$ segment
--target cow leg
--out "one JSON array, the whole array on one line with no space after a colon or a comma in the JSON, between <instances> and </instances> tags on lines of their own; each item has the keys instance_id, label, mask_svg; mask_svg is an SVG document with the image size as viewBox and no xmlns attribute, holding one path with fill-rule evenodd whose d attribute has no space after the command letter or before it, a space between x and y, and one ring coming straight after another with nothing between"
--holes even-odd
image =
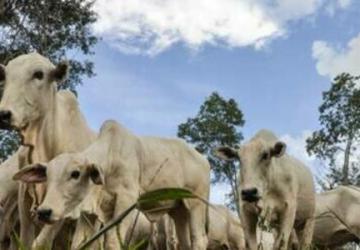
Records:
<instances>
[{"instance_id":1,"label":"cow leg","mask_svg":"<svg viewBox=\"0 0 360 250\"><path fill-rule=\"evenodd\" d=\"M157 224L152 222L151 225L151 234L149 239L149 243L146 250L153 250L153 249L155 250L159 248L157 245L158 234L158 230L156 225Z\"/></svg>"},{"instance_id":2,"label":"cow leg","mask_svg":"<svg viewBox=\"0 0 360 250\"><path fill-rule=\"evenodd\" d=\"M125 187L121 187L117 190L116 203L115 202L114 218L115 218L120 215L127 209L136 202L137 198L138 191L130 188L129 186L123 186ZM120 240L123 244L126 237L127 231L131 226L133 223L135 214L136 213L132 212L127 216L125 217L121 224L117 227L120 238Z\"/></svg>"},{"instance_id":3,"label":"cow leg","mask_svg":"<svg viewBox=\"0 0 360 250\"><path fill-rule=\"evenodd\" d=\"M98 230L99 230L101 225L97 218L93 216L89 216L85 214L81 214L80 219L79 217L76 221L76 225L75 232L72 238L72 240L71 249L75 249L88 239ZM100 239L96 241L91 245L91 248L96 249L100 249L101 244L101 240Z\"/></svg>"},{"instance_id":4,"label":"cow leg","mask_svg":"<svg viewBox=\"0 0 360 250\"><path fill-rule=\"evenodd\" d=\"M40 232L40 233L33 243L32 245L32 249L50 249L52 248L52 244L54 241L57 234L63 225L63 221L59 221L54 224L50 225L44 225Z\"/></svg>"},{"instance_id":5,"label":"cow leg","mask_svg":"<svg viewBox=\"0 0 360 250\"><path fill-rule=\"evenodd\" d=\"M171 217L170 216L166 216L165 221L166 228L169 228L168 233L167 231L166 244L167 250L176 250L177 248L178 242L176 234L175 227L174 223Z\"/></svg>"},{"instance_id":6,"label":"cow leg","mask_svg":"<svg viewBox=\"0 0 360 250\"><path fill-rule=\"evenodd\" d=\"M243 224L244 229L244 233L247 245L249 250L256 250L258 249L257 244L257 223L258 219L256 215L247 211L246 209L242 209L242 213L240 215L242 224Z\"/></svg>"},{"instance_id":7,"label":"cow leg","mask_svg":"<svg viewBox=\"0 0 360 250\"><path fill-rule=\"evenodd\" d=\"M287 250L291 233L292 233L295 219L295 215L296 211L295 207L290 204L296 204L293 202L288 202L286 205L285 211L284 212L281 216L280 221L280 226L278 230L273 249L276 250Z\"/></svg>"},{"instance_id":8,"label":"cow leg","mask_svg":"<svg viewBox=\"0 0 360 250\"><path fill-rule=\"evenodd\" d=\"M176 234L179 242L179 250L191 250L190 232L189 229L190 229L189 222L189 213L187 209L185 208L183 204L181 204L181 205L169 213L169 214L174 221L175 223Z\"/></svg>"},{"instance_id":9,"label":"cow leg","mask_svg":"<svg viewBox=\"0 0 360 250\"><path fill-rule=\"evenodd\" d=\"M5 204L3 212L2 219L0 223L0 250L4 250L9 249L11 248L12 240L12 235L15 229L16 224L18 221L17 201L17 197L15 195L14 199L9 198Z\"/></svg>"},{"instance_id":10,"label":"cow leg","mask_svg":"<svg viewBox=\"0 0 360 250\"><path fill-rule=\"evenodd\" d=\"M104 249L107 250L117 249L121 249L120 242L118 238L117 231L117 229L115 228L110 230L105 234L104 247ZM98 249L100 248L95 248Z\"/></svg>"},{"instance_id":11,"label":"cow leg","mask_svg":"<svg viewBox=\"0 0 360 250\"><path fill-rule=\"evenodd\" d=\"M19 184L18 203L19 214L20 228L20 240L25 247L26 249L30 248L35 237L35 226L31 218L31 214L30 213L31 209L32 201L31 197L28 195L27 190L27 184L21 183Z\"/></svg>"},{"instance_id":12,"label":"cow leg","mask_svg":"<svg viewBox=\"0 0 360 250\"><path fill-rule=\"evenodd\" d=\"M191 239L192 249L195 250L206 250L208 241L206 231L206 213L207 205L202 202L203 201L197 200L193 200L189 202L190 204L190 227Z\"/></svg>"},{"instance_id":13,"label":"cow leg","mask_svg":"<svg viewBox=\"0 0 360 250\"><path fill-rule=\"evenodd\" d=\"M313 235L314 227L314 219L312 218L310 218L306 220L306 221L303 228L301 230L297 230L297 234L299 239L299 249L301 250L305 250L310 249Z\"/></svg>"},{"instance_id":14,"label":"cow leg","mask_svg":"<svg viewBox=\"0 0 360 250\"><path fill-rule=\"evenodd\" d=\"M297 231L293 230L292 231L292 232L290 236L288 249L291 250L298 250L299 248L299 243L297 235Z\"/></svg>"}]
</instances>

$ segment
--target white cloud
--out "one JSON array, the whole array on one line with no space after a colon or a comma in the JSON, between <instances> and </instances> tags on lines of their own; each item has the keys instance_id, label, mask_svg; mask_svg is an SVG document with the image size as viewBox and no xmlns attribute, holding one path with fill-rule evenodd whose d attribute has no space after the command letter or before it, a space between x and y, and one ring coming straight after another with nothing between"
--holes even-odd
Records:
<instances>
[{"instance_id":1,"label":"white cloud","mask_svg":"<svg viewBox=\"0 0 360 250\"><path fill-rule=\"evenodd\" d=\"M311 131L305 130L306 131L302 131L300 135L292 136L294 135L286 134L281 136L280 139L286 143L287 147L287 152L301 161L311 169L314 175L319 177L323 176L326 169L320 164L319 163L315 156L309 156L309 155L306 150L306 139L311 136Z\"/></svg>"},{"instance_id":2,"label":"white cloud","mask_svg":"<svg viewBox=\"0 0 360 250\"><path fill-rule=\"evenodd\" d=\"M333 1L328 1L327 5L325 5L325 8L327 12L330 16L334 16L334 15L338 9L346 9L351 5L352 1L353 0L331 0Z\"/></svg>"},{"instance_id":3,"label":"white cloud","mask_svg":"<svg viewBox=\"0 0 360 250\"><path fill-rule=\"evenodd\" d=\"M275 13L274 19L275 18L277 18L284 22L285 21L300 19L315 13L316 11L321 5L323 1L321 0L304 0L300 1L292 0L277 0L276 3L276 7L272 9L273 8L268 8L268 11L271 12Z\"/></svg>"},{"instance_id":4,"label":"white cloud","mask_svg":"<svg viewBox=\"0 0 360 250\"><path fill-rule=\"evenodd\" d=\"M358 75L360 74L360 32L359 35L350 40L346 47L336 47L324 41L316 41L313 43L312 52L313 58L317 61L316 66L317 70L320 75L327 76L332 78L338 74L343 72L347 72L351 74Z\"/></svg>"},{"instance_id":5,"label":"white cloud","mask_svg":"<svg viewBox=\"0 0 360 250\"><path fill-rule=\"evenodd\" d=\"M303 18L314 14L326 2L331 2L335 0L278 0L272 1L262 0L154 0L96 0L94 7L100 17L94 26L94 31L119 50L126 53L144 54L155 55L178 43L184 44L192 49L196 49L206 44L215 45L223 45L230 47L254 46L256 48L262 47L268 41L284 34L289 21ZM350 4L350 0L336 0L334 7L341 8Z\"/></svg>"},{"instance_id":6,"label":"white cloud","mask_svg":"<svg viewBox=\"0 0 360 250\"><path fill-rule=\"evenodd\" d=\"M336 1L339 7L345 9L343 8L347 8L351 5L352 1L353 0L338 0Z\"/></svg>"},{"instance_id":7,"label":"white cloud","mask_svg":"<svg viewBox=\"0 0 360 250\"><path fill-rule=\"evenodd\" d=\"M209 199L212 204L221 204L225 205L227 201L226 196L231 190L231 189L230 185L223 183L219 184L215 184L211 185L210 192L210 199Z\"/></svg>"}]
</instances>

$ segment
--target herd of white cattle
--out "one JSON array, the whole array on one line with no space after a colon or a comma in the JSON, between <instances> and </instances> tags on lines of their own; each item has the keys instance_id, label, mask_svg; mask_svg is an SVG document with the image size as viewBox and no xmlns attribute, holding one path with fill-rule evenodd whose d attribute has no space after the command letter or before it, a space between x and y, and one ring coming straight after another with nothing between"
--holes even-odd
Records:
<instances>
[{"instance_id":1,"label":"herd of white cattle","mask_svg":"<svg viewBox=\"0 0 360 250\"><path fill-rule=\"evenodd\" d=\"M21 148L0 166L0 249L17 249L20 243L27 249L76 249L106 223L121 214L136 201L141 194L156 189L173 187L187 189L206 201L209 197L210 181L210 166L206 158L182 140L137 136L114 120L105 121L98 133L93 132L88 126L80 110L76 97L68 90L57 91L59 84L66 80L68 69L67 63L52 64L50 60L36 53L18 56L5 66L0 64L0 81L3 91L0 107L0 128L17 130L21 136ZM117 227L109 231L92 245L92 249L121 249L121 242L134 243L147 239L148 243L144 249L180 249L184 250L227 249L237 250L250 249L309 249L314 246L318 249L334 249L347 243L357 241L360 234L360 188L345 185L321 194L315 194L313 176L306 166L286 153L286 145L268 130L261 130L254 137L237 149L225 146L214 147L214 155L227 161L239 161L241 165L239 186L240 202L240 218L223 206L207 204L197 199L189 199L159 202L155 208L145 212L134 211Z\"/></svg>"}]
</instances>

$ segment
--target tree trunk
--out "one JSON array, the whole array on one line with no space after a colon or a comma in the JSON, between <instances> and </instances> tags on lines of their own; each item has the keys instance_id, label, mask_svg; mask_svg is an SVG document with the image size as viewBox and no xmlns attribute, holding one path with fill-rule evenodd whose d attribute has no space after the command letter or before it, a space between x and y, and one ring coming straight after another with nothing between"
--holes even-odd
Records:
<instances>
[{"instance_id":1,"label":"tree trunk","mask_svg":"<svg viewBox=\"0 0 360 250\"><path fill-rule=\"evenodd\" d=\"M349 171L350 159L352 143L353 139L352 136L349 136L349 138L347 142L344 154L344 162L342 172L342 185L349 185Z\"/></svg>"},{"instance_id":2,"label":"tree trunk","mask_svg":"<svg viewBox=\"0 0 360 250\"><path fill-rule=\"evenodd\" d=\"M239 199L240 198L238 190L238 179L237 177L238 169L237 169L235 164L233 163L228 163L231 165L228 165L229 172L225 173L228 179L231 189L231 194L233 195L234 199L235 206L238 216L240 216L240 212Z\"/></svg>"},{"instance_id":3,"label":"tree trunk","mask_svg":"<svg viewBox=\"0 0 360 250\"><path fill-rule=\"evenodd\" d=\"M240 210L239 197L240 199L238 187L237 173L235 171L235 183L233 191L234 196L235 200L236 211L238 215L239 219L240 217Z\"/></svg>"}]
</instances>

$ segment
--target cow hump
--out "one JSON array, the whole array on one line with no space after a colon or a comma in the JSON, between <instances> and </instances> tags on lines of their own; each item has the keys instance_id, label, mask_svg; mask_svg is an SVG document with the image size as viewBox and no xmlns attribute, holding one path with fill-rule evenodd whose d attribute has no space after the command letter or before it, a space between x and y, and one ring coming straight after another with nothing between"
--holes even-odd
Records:
<instances>
[{"instance_id":1,"label":"cow hump","mask_svg":"<svg viewBox=\"0 0 360 250\"><path fill-rule=\"evenodd\" d=\"M268 142L274 142L278 141L278 139L276 135L271 131L266 129L261 129L261 130L257 132L253 139L261 139Z\"/></svg>"}]
</instances>

